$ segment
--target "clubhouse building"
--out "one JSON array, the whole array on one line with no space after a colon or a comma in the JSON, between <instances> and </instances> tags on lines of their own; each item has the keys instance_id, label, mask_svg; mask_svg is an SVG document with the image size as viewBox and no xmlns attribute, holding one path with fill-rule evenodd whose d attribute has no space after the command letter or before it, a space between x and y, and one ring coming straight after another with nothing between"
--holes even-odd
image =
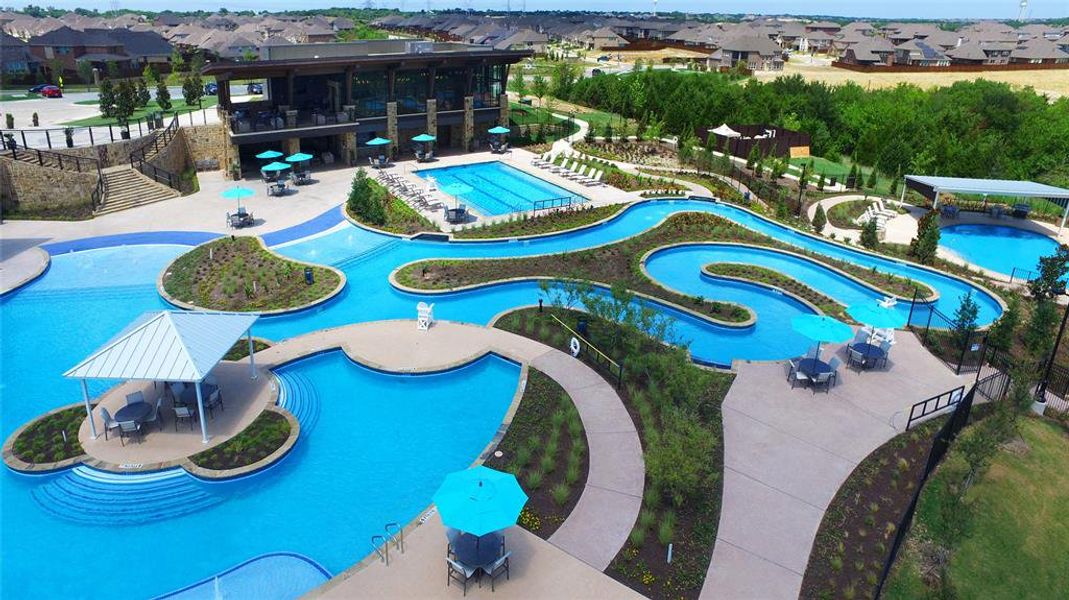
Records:
<instances>
[{"instance_id":1,"label":"clubhouse building","mask_svg":"<svg viewBox=\"0 0 1069 600\"><path fill-rule=\"evenodd\" d=\"M505 90L510 66L532 55L529 50L501 50L470 44L397 39L337 43L264 46L259 60L244 62L220 62L207 65L201 73L215 77L219 85L219 109L227 135L226 159L229 167L255 168L255 154L272 147L287 153L306 152L331 163L355 164L384 150L367 148L364 143L377 136L390 139L393 154L409 152L411 138L425 132L437 136L439 148L478 148L488 128L508 122L509 108ZM230 82L266 80L262 97L236 102L231 97Z\"/></svg>"}]
</instances>

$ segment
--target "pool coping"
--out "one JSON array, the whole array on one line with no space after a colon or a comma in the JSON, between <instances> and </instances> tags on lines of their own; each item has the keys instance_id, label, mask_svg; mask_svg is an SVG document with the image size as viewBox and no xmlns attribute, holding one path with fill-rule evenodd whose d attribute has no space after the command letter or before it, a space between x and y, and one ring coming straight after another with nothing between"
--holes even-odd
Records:
<instances>
[{"instance_id":1,"label":"pool coping","mask_svg":"<svg viewBox=\"0 0 1069 600\"><path fill-rule=\"evenodd\" d=\"M19 278L6 289L0 291L0 298L17 291L41 277L50 269L51 263L51 254L39 246L33 246L27 250L44 256L39 256L39 262L33 271L20 274Z\"/></svg>"},{"instance_id":2,"label":"pool coping","mask_svg":"<svg viewBox=\"0 0 1069 600\"><path fill-rule=\"evenodd\" d=\"M323 304L335 298L347 286L347 277L343 272L335 267L325 264L310 263L282 255L268 247L260 236L231 236L236 237L248 237L257 241L261 248L280 260L291 262L307 267L324 268L334 272L339 278L339 284L327 295L296 307L282 309L235 311L203 307L179 300L170 295L166 290L163 281L172 266L185 255L205 245L215 242L218 238L197 245L168 263L160 272L156 280L156 289L161 298L166 302L183 310L196 311L223 312L236 312L266 316L276 316L303 311Z\"/></svg>"}]
</instances>

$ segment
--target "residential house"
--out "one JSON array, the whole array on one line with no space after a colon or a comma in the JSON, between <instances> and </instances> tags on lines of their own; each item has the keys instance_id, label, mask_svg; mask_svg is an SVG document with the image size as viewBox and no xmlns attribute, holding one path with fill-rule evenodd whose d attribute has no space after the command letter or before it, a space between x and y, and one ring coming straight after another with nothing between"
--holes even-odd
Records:
<instances>
[{"instance_id":1,"label":"residential house","mask_svg":"<svg viewBox=\"0 0 1069 600\"><path fill-rule=\"evenodd\" d=\"M131 57L125 51L123 44L104 30L79 31L66 26L29 39L30 51L47 66L51 72L54 63L62 73L77 72L77 63L83 61L90 62L94 67L103 71L108 69L108 65L112 64L122 73L130 73L134 69L131 63Z\"/></svg>"},{"instance_id":2,"label":"residential house","mask_svg":"<svg viewBox=\"0 0 1069 600\"><path fill-rule=\"evenodd\" d=\"M710 57L709 62L710 69L729 69L740 65L752 71L775 71L782 70L783 66L782 50L776 43L764 36L744 35L725 40L721 48Z\"/></svg>"},{"instance_id":3,"label":"residential house","mask_svg":"<svg viewBox=\"0 0 1069 600\"><path fill-rule=\"evenodd\" d=\"M34 74L40 69L41 61L30 52L29 46L26 42L6 33L0 32L0 73L6 76L22 77Z\"/></svg>"},{"instance_id":4,"label":"residential house","mask_svg":"<svg viewBox=\"0 0 1069 600\"><path fill-rule=\"evenodd\" d=\"M1010 63L1021 64L1060 64L1069 63L1069 53L1060 49L1056 44L1043 37L1038 37L1026 41L1012 51L1010 57Z\"/></svg>"},{"instance_id":5,"label":"residential house","mask_svg":"<svg viewBox=\"0 0 1069 600\"><path fill-rule=\"evenodd\" d=\"M854 43L845 50L841 58L843 63L866 66L892 66L895 61L895 48L890 41L879 37L874 37Z\"/></svg>"},{"instance_id":6,"label":"residential house","mask_svg":"<svg viewBox=\"0 0 1069 600\"><path fill-rule=\"evenodd\" d=\"M529 50L536 54L545 54L549 42L549 38L546 34L535 31L531 29L522 29L513 32L502 40L494 44L493 47L498 50Z\"/></svg>"},{"instance_id":7,"label":"residential house","mask_svg":"<svg viewBox=\"0 0 1069 600\"><path fill-rule=\"evenodd\" d=\"M921 39L912 39L895 46L895 64L901 65L935 67L942 67L949 66L950 60L942 50L931 46Z\"/></svg>"},{"instance_id":8,"label":"residential house","mask_svg":"<svg viewBox=\"0 0 1069 600\"><path fill-rule=\"evenodd\" d=\"M955 48L949 50L945 53L951 59L953 64L1000 65L1009 63L1011 52L1017 48L1015 44L1003 42L990 42L968 41Z\"/></svg>"}]
</instances>

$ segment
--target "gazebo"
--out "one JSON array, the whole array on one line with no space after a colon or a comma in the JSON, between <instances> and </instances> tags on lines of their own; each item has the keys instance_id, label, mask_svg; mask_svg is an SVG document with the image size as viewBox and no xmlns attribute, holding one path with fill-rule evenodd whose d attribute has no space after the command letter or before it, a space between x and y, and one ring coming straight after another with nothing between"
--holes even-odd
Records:
<instances>
[{"instance_id":1,"label":"gazebo","mask_svg":"<svg viewBox=\"0 0 1069 600\"><path fill-rule=\"evenodd\" d=\"M1026 198L1043 198L1063 207L1063 213L1059 227L1059 234L1064 227L1069 210L1069 189L1061 188L1031 181L969 178L933 176L906 175L902 195L903 201L907 189L912 189L933 200L933 209L938 208L940 194L944 192L977 195L985 197L992 196Z\"/></svg>"},{"instance_id":2,"label":"gazebo","mask_svg":"<svg viewBox=\"0 0 1069 600\"><path fill-rule=\"evenodd\" d=\"M86 381L90 379L178 382L194 384L203 443L209 442L203 402L202 382L241 337L248 336L251 379L257 378L251 328L258 318L256 314L247 314L167 310L144 313L114 337L63 375L80 381L92 439L98 438Z\"/></svg>"}]
</instances>

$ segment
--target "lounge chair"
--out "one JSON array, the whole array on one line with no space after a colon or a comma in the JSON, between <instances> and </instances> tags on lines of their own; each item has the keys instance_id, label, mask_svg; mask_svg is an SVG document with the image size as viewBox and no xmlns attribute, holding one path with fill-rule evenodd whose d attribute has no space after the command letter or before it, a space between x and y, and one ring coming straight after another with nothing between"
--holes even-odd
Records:
<instances>
[{"instance_id":1,"label":"lounge chair","mask_svg":"<svg viewBox=\"0 0 1069 600\"><path fill-rule=\"evenodd\" d=\"M562 160L561 165L552 166L549 170L554 173L558 174L562 174L567 171L571 170L571 166L575 161L571 159L566 158Z\"/></svg>"},{"instance_id":2,"label":"lounge chair","mask_svg":"<svg viewBox=\"0 0 1069 600\"><path fill-rule=\"evenodd\" d=\"M419 302L417 306L417 328L420 330L429 330L434 321L433 311L434 303L428 304L424 302Z\"/></svg>"},{"instance_id":3,"label":"lounge chair","mask_svg":"<svg viewBox=\"0 0 1069 600\"><path fill-rule=\"evenodd\" d=\"M132 436L136 434L140 443L141 439L141 424L134 421L123 421L119 423L120 437L122 445L125 445L124 438L129 435Z\"/></svg>"},{"instance_id":4,"label":"lounge chair","mask_svg":"<svg viewBox=\"0 0 1069 600\"><path fill-rule=\"evenodd\" d=\"M495 591L495 580L503 573L508 581L510 575L509 573L511 552L506 552L492 564L482 569L490 579L492 592Z\"/></svg>"},{"instance_id":5,"label":"lounge chair","mask_svg":"<svg viewBox=\"0 0 1069 600\"><path fill-rule=\"evenodd\" d=\"M104 422L105 430L104 428L105 435L105 439L108 440L108 431L121 428L118 422L114 420L107 408L101 407L100 411Z\"/></svg>"},{"instance_id":6,"label":"lounge chair","mask_svg":"<svg viewBox=\"0 0 1069 600\"><path fill-rule=\"evenodd\" d=\"M149 415L145 419L142 424L145 424L155 422L161 432L163 427L162 418L161 407L163 400L162 396L158 399Z\"/></svg>"},{"instance_id":7,"label":"lounge chair","mask_svg":"<svg viewBox=\"0 0 1069 600\"><path fill-rule=\"evenodd\" d=\"M586 165L577 165L578 169L569 173L565 173L565 177L569 179L578 181L585 177L585 175L589 167Z\"/></svg>"},{"instance_id":8,"label":"lounge chair","mask_svg":"<svg viewBox=\"0 0 1069 600\"><path fill-rule=\"evenodd\" d=\"M466 587L468 582L475 577L478 569L474 567L470 567L464 564L446 557L447 567L447 587L454 581L461 584L466 597Z\"/></svg>"},{"instance_id":9,"label":"lounge chair","mask_svg":"<svg viewBox=\"0 0 1069 600\"><path fill-rule=\"evenodd\" d=\"M887 218L893 218L897 216L897 212L893 210L886 208L882 200L883 199L876 199L873 204L875 208L876 213L883 216Z\"/></svg>"},{"instance_id":10,"label":"lounge chair","mask_svg":"<svg viewBox=\"0 0 1069 600\"><path fill-rule=\"evenodd\" d=\"M592 186L602 186L606 185L602 180L605 174L604 170L598 170L596 174L592 177L593 181Z\"/></svg>"}]
</instances>

